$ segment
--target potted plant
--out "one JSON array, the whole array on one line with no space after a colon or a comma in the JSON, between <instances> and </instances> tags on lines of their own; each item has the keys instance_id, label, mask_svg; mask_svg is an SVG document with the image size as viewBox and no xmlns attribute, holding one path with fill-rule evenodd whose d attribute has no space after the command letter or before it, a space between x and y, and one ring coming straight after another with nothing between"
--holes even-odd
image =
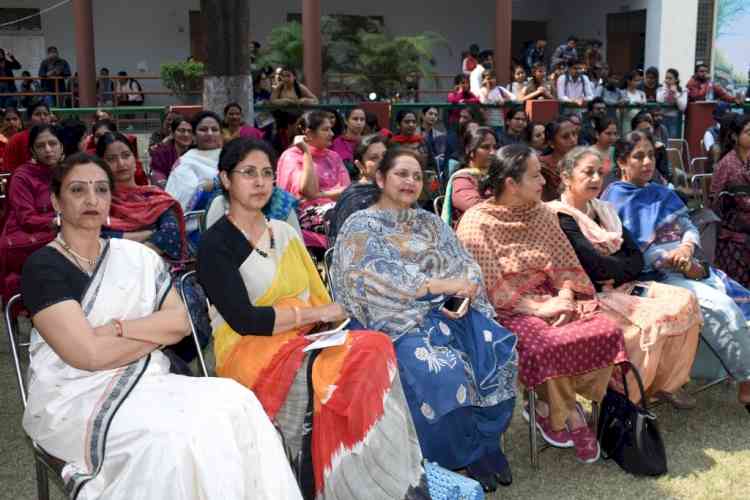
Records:
<instances>
[{"instance_id":1,"label":"potted plant","mask_svg":"<svg viewBox=\"0 0 750 500\"><path fill-rule=\"evenodd\" d=\"M190 59L184 62L162 63L160 70L160 74L163 85L173 93L184 104L193 104L199 102L201 98L201 92L203 84L203 79L205 75L205 65L201 62Z\"/></svg>"}]
</instances>

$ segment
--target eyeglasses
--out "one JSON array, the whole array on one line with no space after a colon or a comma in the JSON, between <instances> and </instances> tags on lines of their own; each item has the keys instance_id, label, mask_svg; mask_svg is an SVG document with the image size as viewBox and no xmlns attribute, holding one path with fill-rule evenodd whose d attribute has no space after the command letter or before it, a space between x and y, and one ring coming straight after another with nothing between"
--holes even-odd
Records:
<instances>
[{"instance_id":1,"label":"eyeglasses","mask_svg":"<svg viewBox=\"0 0 750 500\"><path fill-rule=\"evenodd\" d=\"M230 173L235 173L243 176L250 179L256 179L261 176L264 179L273 179L275 175L273 169L269 167L260 169L260 174L257 168L253 168L235 169Z\"/></svg>"}]
</instances>

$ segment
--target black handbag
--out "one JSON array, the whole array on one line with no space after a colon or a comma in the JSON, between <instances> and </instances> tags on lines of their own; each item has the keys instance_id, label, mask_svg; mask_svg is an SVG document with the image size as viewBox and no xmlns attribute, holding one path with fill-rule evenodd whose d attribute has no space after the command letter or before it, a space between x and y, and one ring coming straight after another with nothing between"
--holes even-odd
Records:
<instances>
[{"instance_id":1,"label":"black handbag","mask_svg":"<svg viewBox=\"0 0 750 500\"><path fill-rule=\"evenodd\" d=\"M601 405L598 430L597 432L603 458L615 460L622 469L634 475L659 476L667 473L667 462L664 444L659 431L655 415L648 410L642 380L635 366L628 362L639 386L641 397L641 405L633 404L627 396L628 388L624 370L621 370L625 395L609 388Z\"/></svg>"}]
</instances>

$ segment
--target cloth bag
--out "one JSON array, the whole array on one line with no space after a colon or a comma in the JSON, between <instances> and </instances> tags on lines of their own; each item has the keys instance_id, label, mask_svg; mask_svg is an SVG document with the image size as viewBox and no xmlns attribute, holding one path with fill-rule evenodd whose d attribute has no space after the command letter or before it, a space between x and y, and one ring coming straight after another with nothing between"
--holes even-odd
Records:
<instances>
[{"instance_id":1,"label":"cloth bag","mask_svg":"<svg viewBox=\"0 0 750 500\"><path fill-rule=\"evenodd\" d=\"M629 394L625 374L622 370L622 379L625 395L609 388L601 405L598 432L597 432L603 458L615 460L622 469L634 475L659 476L667 473L667 462L665 449L654 414L648 410L643 384L637 369L632 364L628 363L639 386L641 397L641 405L633 404L625 394Z\"/></svg>"},{"instance_id":2,"label":"cloth bag","mask_svg":"<svg viewBox=\"0 0 750 500\"><path fill-rule=\"evenodd\" d=\"M451 471L440 466L436 463L425 460L423 463L429 492L432 500L482 500L485 498L483 490L480 484L476 481L472 479Z\"/></svg>"}]
</instances>

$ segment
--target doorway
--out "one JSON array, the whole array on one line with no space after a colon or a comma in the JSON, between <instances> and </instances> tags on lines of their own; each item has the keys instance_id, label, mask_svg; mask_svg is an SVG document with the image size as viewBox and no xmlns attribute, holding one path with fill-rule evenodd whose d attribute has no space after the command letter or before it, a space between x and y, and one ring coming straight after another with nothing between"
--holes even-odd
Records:
<instances>
[{"instance_id":1,"label":"doorway","mask_svg":"<svg viewBox=\"0 0 750 500\"><path fill-rule=\"evenodd\" d=\"M610 72L622 75L644 64L645 58L645 42L647 11L643 10L607 14L607 60L610 66Z\"/></svg>"},{"instance_id":2,"label":"doorway","mask_svg":"<svg viewBox=\"0 0 750 500\"><path fill-rule=\"evenodd\" d=\"M207 36L206 22L205 18L200 11L190 10L189 15L190 43L191 53L191 58L197 61L206 63L208 59L207 44L208 43Z\"/></svg>"},{"instance_id":3,"label":"doorway","mask_svg":"<svg viewBox=\"0 0 750 500\"><path fill-rule=\"evenodd\" d=\"M539 39L547 39L547 22L533 21L519 21L513 20L511 31L511 57L522 62L523 53L528 43L533 43ZM547 53L550 53L548 48Z\"/></svg>"}]
</instances>

